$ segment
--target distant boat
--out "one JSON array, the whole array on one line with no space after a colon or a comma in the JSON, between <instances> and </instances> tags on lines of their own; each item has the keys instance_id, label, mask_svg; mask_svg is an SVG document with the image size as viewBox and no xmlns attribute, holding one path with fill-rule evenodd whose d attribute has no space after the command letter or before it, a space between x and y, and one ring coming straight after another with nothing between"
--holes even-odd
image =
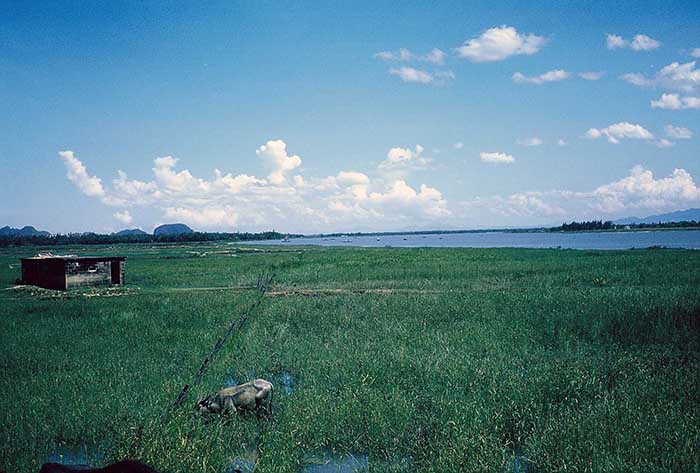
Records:
<instances>
[{"instance_id":1,"label":"distant boat","mask_svg":"<svg viewBox=\"0 0 700 473\"><path fill-rule=\"evenodd\" d=\"M283 242L289 242L290 240L289 235L285 235L283 239Z\"/></svg>"}]
</instances>

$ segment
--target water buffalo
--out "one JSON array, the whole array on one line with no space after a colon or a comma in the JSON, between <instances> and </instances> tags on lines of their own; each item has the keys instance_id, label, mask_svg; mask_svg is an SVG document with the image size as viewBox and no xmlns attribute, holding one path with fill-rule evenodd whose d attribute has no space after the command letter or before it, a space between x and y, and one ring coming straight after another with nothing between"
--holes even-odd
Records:
<instances>
[{"instance_id":1,"label":"water buffalo","mask_svg":"<svg viewBox=\"0 0 700 473\"><path fill-rule=\"evenodd\" d=\"M268 414L272 414L273 384L263 379L257 379L237 386L223 389L216 394L208 397L198 402L197 407L200 412L205 413L221 414L234 413L240 411L251 411L256 410L262 407L266 410Z\"/></svg>"},{"instance_id":2,"label":"water buffalo","mask_svg":"<svg viewBox=\"0 0 700 473\"><path fill-rule=\"evenodd\" d=\"M74 465L74 466L58 464L59 463L45 463L41 468L40 473L158 473L156 470L145 464L138 461L128 460L124 460L102 468L93 469Z\"/></svg>"}]
</instances>

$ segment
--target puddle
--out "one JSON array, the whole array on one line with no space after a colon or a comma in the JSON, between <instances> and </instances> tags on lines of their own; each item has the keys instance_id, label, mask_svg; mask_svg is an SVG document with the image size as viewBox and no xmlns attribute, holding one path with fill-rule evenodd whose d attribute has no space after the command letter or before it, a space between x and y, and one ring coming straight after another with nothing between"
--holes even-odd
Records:
<instances>
[{"instance_id":1,"label":"puddle","mask_svg":"<svg viewBox=\"0 0 700 473\"><path fill-rule=\"evenodd\" d=\"M521 449L515 449L515 457L513 461L513 473L536 473L536 468L534 463L527 458L524 454Z\"/></svg>"},{"instance_id":2,"label":"puddle","mask_svg":"<svg viewBox=\"0 0 700 473\"><path fill-rule=\"evenodd\" d=\"M46 462L51 463L58 463L64 465L69 465L75 468L92 468L103 463L105 455L103 450L98 447L89 447L85 445L75 446L60 445L47 457Z\"/></svg>"},{"instance_id":3,"label":"puddle","mask_svg":"<svg viewBox=\"0 0 700 473\"><path fill-rule=\"evenodd\" d=\"M247 371L245 379L239 378L234 370L231 370L228 376L224 382L224 387L234 387L247 382L256 380L255 371L251 370Z\"/></svg>"},{"instance_id":4,"label":"puddle","mask_svg":"<svg viewBox=\"0 0 700 473\"><path fill-rule=\"evenodd\" d=\"M288 394L294 392L294 380L291 374L287 370L283 370L279 376L280 383L284 391Z\"/></svg>"},{"instance_id":5,"label":"puddle","mask_svg":"<svg viewBox=\"0 0 700 473\"><path fill-rule=\"evenodd\" d=\"M303 473L344 473L365 472L369 471L369 463L367 454L354 452L348 453L338 453L328 450L320 453L307 456L304 467L300 471Z\"/></svg>"},{"instance_id":6,"label":"puddle","mask_svg":"<svg viewBox=\"0 0 700 473\"><path fill-rule=\"evenodd\" d=\"M411 456L405 456L401 457L391 457L387 459L377 459L372 461L373 466L373 470L377 469L380 471L384 471L394 473L411 473L417 471L417 468L414 464Z\"/></svg>"},{"instance_id":7,"label":"puddle","mask_svg":"<svg viewBox=\"0 0 700 473\"><path fill-rule=\"evenodd\" d=\"M281 372L270 377L263 376L263 379L268 379L272 382L276 389L280 388L288 394L293 392L295 388L295 380L289 371L283 369ZM231 370L224 382L224 387L234 387L249 381L257 379L255 371L249 370L246 374L246 379L244 380L236 376L235 371Z\"/></svg>"},{"instance_id":8,"label":"puddle","mask_svg":"<svg viewBox=\"0 0 700 473\"><path fill-rule=\"evenodd\" d=\"M228 466L225 473L251 473L255 471L258 460L258 454L256 450L249 450L244 453L240 456L235 458L233 462Z\"/></svg>"},{"instance_id":9,"label":"puddle","mask_svg":"<svg viewBox=\"0 0 700 473\"><path fill-rule=\"evenodd\" d=\"M240 382L233 371L231 371L228 376L224 382L224 387L228 388L237 386L242 383L240 383Z\"/></svg>"}]
</instances>

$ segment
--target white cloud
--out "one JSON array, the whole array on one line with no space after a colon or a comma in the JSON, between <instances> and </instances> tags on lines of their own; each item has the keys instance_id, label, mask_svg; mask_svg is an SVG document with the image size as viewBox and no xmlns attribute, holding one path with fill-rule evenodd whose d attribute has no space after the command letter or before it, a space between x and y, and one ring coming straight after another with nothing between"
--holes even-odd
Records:
<instances>
[{"instance_id":1,"label":"white cloud","mask_svg":"<svg viewBox=\"0 0 700 473\"><path fill-rule=\"evenodd\" d=\"M280 184L284 182L286 173L300 166L302 161L300 157L296 155L288 156L286 149L286 143L281 140L269 140L266 144L261 146L256 150L256 154L265 162L270 171L268 178L273 184Z\"/></svg>"},{"instance_id":2,"label":"white cloud","mask_svg":"<svg viewBox=\"0 0 700 473\"><path fill-rule=\"evenodd\" d=\"M588 72L583 72L579 73L579 76L584 79L590 81L596 81L602 78L605 74L604 72L600 72L590 71Z\"/></svg>"},{"instance_id":3,"label":"white cloud","mask_svg":"<svg viewBox=\"0 0 700 473\"><path fill-rule=\"evenodd\" d=\"M200 179L193 177L189 171L185 170L178 172L174 171L178 160L171 156L160 157L155 159L153 171L157 183L167 191L181 192L188 191L192 192L201 190L208 191L209 183Z\"/></svg>"},{"instance_id":4,"label":"white cloud","mask_svg":"<svg viewBox=\"0 0 700 473\"><path fill-rule=\"evenodd\" d=\"M456 142L453 146L454 149L458 150L463 148L464 147L464 143L460 142Z\"/></svg>"},{"instance_id":5,"label":"white cloud","mask_svg":"<svg viewBox=\"0 0 700 473\"><path fill-rule=\"evenodd\" d=\"M67 172L67 176L86 196L104 196L105 192L100 178L88 174L85 166L74 155L73 151L67 150L58 153L65 165Z\"/></svg>"},{"instance_id":6,"label":"white cloud","mask_svg":"<svg viewBox=\"0 0 700 473\"><path fill-rule=\"evenodd\" d=\"M109 188L100 187L101 192L90 191L89 195L99 198L104 204L121 207L113 216L125 223L132 216L127 208L137 206L148 207L161 212L161 221L181 221L199 229L218 230L239 228L247 230L267 230L274 227L293 232L311 232L336 230L340 228L351 230L385 230L414 227L440 221L450 214L446 200L437 189L423 184L416 188L411 186L404 177L398 178L411 170L424 168L431 160L423 156L424 148L418 144L414 149L392 148L387 155L386 169L380 169L381 175L375 179L359 171L340 171L334 175L323 177L306 177L299 174L286 178L284 174L300 166L301 158L288 156L283 141L269 141L257 150L263 164L272 172L267 180L252 175L224 173L215 169L210 179L198 178L186 169L178 169L178 160L168 156L154 159L153 181L132 180L120 170ZM98 178L87 175L84 165L70 153L61 156L73 169L84 170L77 173L82 179L70 179L81 189L85 188L85 182L100 182Z\"/></svg>"},{"instance_id":7,"label":"white cloud","mask_svg":"<svg viewBox=\"0 0 700 473\"><path fill-rule=\"evenodd\" d=\"M644 75L639 73L631 73L623 74L621 78L631 84L642 87L659 87L664 89L681 91L687 93L694 93L700 91L700 69L696 68L696 62L692 61L684 64L674 62L664 67L659 71L652 78L648 78Z\"/></svg>"},{"instance_id":8,"label":"white cloud","mask_svg":"<svg viewBox=\"0 0 700 473\"><path fill-rule=\"evenodd\" d=\"M598 187L592 193L594 197L602 200L603 207L611 210L635 208L655 208L672 207L689 203L700 201L700 190L688 172L683 169L675 169L671 175L665 178L655 179L652 172L636 165L631 171L630 175L618 181Z\"/></svg>"},{"instance_id":9,"label":"white cloud","mask_svg":"<svg viewBox=\"0 0 700 473\"><path fill-rule=\"evenodd\" d=\"M618 35L608 34L606 36L606 45L608 49L613 49L622 48L626 46L628 42Z\"/></svg>"},{"instance_id":10,"label":"white cloud","mask_svg":"<svg viewBox=\"0 0 700 473\"><path fill-rule=\"evenodd\" d=\"M553 70L545 73L541 75L533 77L528 77L519 72L513 73L512 80L517 83L529 83L539 85L550 82L555 82L565 80L569 78L571 74L564 70Z\"/></svg>"},{"instance_id":11,"label":"white cloud","mask_svg":"<svg viewBox=\"0 0 700 473\"><path fill-rule=\"evenodd\" d=\"M621 122L602 129L590 128L586 133L587 138L597 139L602 136L606 136L609 142L614 144L618 144L620 139L637 139L650 140L654 138L654 135L649 131L640 125L626 122Z\"/></svg>"},{"instance_id":12,"label":"white cloud","mask_svg":"<svg viewBox=\"0 0 700 473\"><path fill-rule=\"evenodd\" d=\"M238 218L237 214L232 206L226 205L221 207L217 206L207 206L203 208L199 208L169 207L165 209L164 218L173 221L183 222L191 225L195 227L211 228L230 227L236 225Z\"/></svg>"},{"instance_id":13,"label":"white cloud","mask_svg":"<svg viewBox=\"0 0 700 473\"><path fill-rule=\"evenodd\" d=\"M425 148L419 144L416 144L415 149L396 147L392 148L387 152L386 159L379 163L378 169L387 182L405 179L410 172L425 170L432 161L432 159L423 155Z\"/></svg>"},{"instance_id":14,"label":"white cloud","mask_svg":"<svg viewBox=\"0 0 700 473\"><path fill-rule=\"evenodd\" d=\"M688 139L692 138L693 134L691 130L687 128L683 127L676 127L672 125L666 125L664 128L666 136L676 139Z\"/></svg>"},{"instance_id":15,"label":"white cloud","mask_svg":"<svg viewBox=\"0 0 700 473\"><path fill-rule=\"evenodd\" d=\"M543 47L546 42L546 38L532 34L522 35L514 27L504 26L491 28L483 32L479 37L468 40L461 46L455 49L458 56L465 58L473 62L490 62L503 60L514 55L531 55L536 53Z\"/></svg>"},{"instance_id":16,"label":"white cloud","mask_svg":"<svg viewBox=\"0 0 700 473\"><path fill-rule=\"evenodd\" d=\"M480 158L482 162L495 163L513 163L516 159L511 155L499 152L480 152Z\"/></svg>"},{"instance_id":17,"label":"white cloud","mask_svg":"<svg viewBox=\"0 0 700 473\"><path fill-rule=\"evenodd\" d=\"M559 140L558 138L557 145L560 146L567 146L568 144L569 143L565 140L560 138Z\"/></svg>"},{"instance_id":18,"label":"white cloud","mask_svg":"<svg viewBox=\"0 0 700 473\"><path fill-rule=\"evenodd\" d=\"M689 55L692 57L696 58L700 58L700 48L694 48L690 50Z\"/></svg>"},{"instance_id":19,"label":"white cloud","mask_svg":"<svg viewBox=\"0 0 700 473\"><path fill-rule=\"evenodd\" d=\"M431 83L434 79L430 73L410 67L402 67L397 69L393 68L388 72L393 75L397 75L402 81L407 82L414 82L428 84L426 83Z\"/></svg>"},{"instance_id":20,"label":"white cloud","mask_svg":"<svg viewBox=\"0 0 700 473\"><path fill-rule=\"evenodd\" d=\"M671 147L675 145L675 143L668 140L668 139L663 138L656 141L653 143L659 148L667 148Z\"/></svg>"},{"instance_id":21,"label":"white cloud","mask_svg":"<svg viewBox=\"0 0 700 473\"><path fill-rule=\"evenodd\" d=\"M529 138L518 140L517 139L517 144L527 147L532 147L539 146L543 144L543 140L538 137L531 137L533 138Z\"/></svg>"},{"instance_id":22,"label":"white cloud","mask_svg":"<svg viewBox=\"0 0 700 473\"><path fill-rule=\"evenodd\" d=\"M491 216L496 216L496 222L501 222L505 216L511 224L551 224L555 218L580 220L616 218L644 212L654 213L681 209L700 205L700 188L685 169L675 169L669 176L656 179L651 171L638 166L631 170L628 176L585 192L579 192L564 190L522 192L506 196L498 196L478 197L462 204L461 214L477 215L480 220L485 221Z\"/></svg>"},{"instance_id":23,"label":"white cloud","mask_svg":"<svg viewBox=\"0 0 700 473\"><path fill-rule=\"evenodd\" d=\"M660 47L661 43L658 41L653 39L645 35L639 34L635 35L630 45L631 49L638 51L644 51L656 49Z\"/></svg>"},{"instance_id":24,"label":"white cloud","mask_svg":"<svg viewBox=\"0 0 700 473\"><path fill-rule=\"evenodd\" d=\"M630 48L635 51L646 51L656 49L662 46L660 42L646 35L640 34L635 35L631 41L625 39L621 36L617 35L609 34L606 37L606 44L608 49Z\"/></svg>"},{"instance_id":25,"label":"white cloud","mask_svg":"<svg viewBox=\"0 0 700 473\"><path fill-rule=\"evenodd\" d=\"M440 65L444 64L444 60L447 55L446 53L434 47L431 52L424 56L423 56L418 60L423 60L431 63L436 65Z\"/></svg>"},{"instance_id":26,"label":"white cloud","mask_svg":"<svg viewBox=\"0 0 700 473\"><path fill-rule=\"evenodd\" d=\"M403 180L399 180L394 182L386 192L374 192L369 194L368 201L370 208L381 209L382 213L389 211L404 211L408 209L410 214L418 209L435 217L445 216L450 214L446 207L446 202L443 198L442 194L436 189L422 184L418 192L411 187Z\"/></svg>"},{"instance_id":27,"label":"white cloud","mask_svg":"<svg viewBox=\"0 0 700 473\"><path fill-rule=\"evenodd\" d=\"M397 52L387 51L383 51L375 54L374 57L385 61L419 62L426 62L438 65L443 65L447 54L441 50L436 48L433 49L428 53L424 55L416 55L409 50L401 47Z\"/></svg>"},{"instance_id":28,"label":"white cloud","mask_svg":"<svg viewBox=\"0 0 700 473\"><path fill-rule=\"evenodd\" d=\"M160 197L160 191L157 184L153 181L149 182L128 179L127 174L120 170L118 172L118 178L112 181L113 190L118 194L120 199L126 199L137 204L144 204Z\"/></svg>"},{"instance_id":29,"label":"white cloud","mask_svg":"<svg viewBox=\"0 0 700 473\"><path fill-rule=\"evenodd\" d=\"M340 171L337 176L336 179L339 184L344 186L361 185L368 185L370 182L369 177L363 173L351 171L346 172L344 171Z\"/></svg>"},{"instance_id":30,"label":"white cloud","mask_svg":"<svg viewBox=\"0 0 700 473\"><path fill-rule=\"evenodd\" d=\"M662 94L659 100L651 100L651 107L669 110L690 109L700 109L700 97L691 97L689 96L681 97L677 94Z\"/></svg>"},{"instance_id":31,"label":"white cloud","mask_svg":"<svg viewBox=\"0 0 700 473\"><path fill-rule=\"evenodd\" d=\"M403 82L409 82L427 84L432 83L438 85L443 84L447 81L455 78L453 71L441 71L429 72L409 67L401 67L399 68L393 68L389 70L390 74L398 76Z\"/></svg>"},{"instance_id":32,"label":"white cloud","mask_svg":"<svg viewBox=\"0 0 700 473\"><path fill-rule=\"evenodd\" d=\"M113 216L115 218L124 224L129 224L133 222L133 218L128 210L124 210L119 212L119 211L114 213Z\"/></svg>"}]
</instances>

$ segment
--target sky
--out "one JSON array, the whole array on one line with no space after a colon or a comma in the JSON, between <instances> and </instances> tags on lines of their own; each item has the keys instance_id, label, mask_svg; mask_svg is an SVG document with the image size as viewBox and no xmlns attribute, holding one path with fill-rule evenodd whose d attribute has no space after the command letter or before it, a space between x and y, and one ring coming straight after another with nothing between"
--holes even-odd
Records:
<instances>
[{"instance_id":1,"label":"sky","mask_svg":"<svg viewBox=\"0 0 700 473\"><path fill-rule=\"evenodd\" d=\"M201 231L276 231L298 233L482 228L557 225L565 221L642 216L700 206L700 1L624 2L265 2L177 3L123 2L5 2L0 40L0 225L30 225L53 232L107 232L181 222Z\"/></svg>"}]
</instances>

